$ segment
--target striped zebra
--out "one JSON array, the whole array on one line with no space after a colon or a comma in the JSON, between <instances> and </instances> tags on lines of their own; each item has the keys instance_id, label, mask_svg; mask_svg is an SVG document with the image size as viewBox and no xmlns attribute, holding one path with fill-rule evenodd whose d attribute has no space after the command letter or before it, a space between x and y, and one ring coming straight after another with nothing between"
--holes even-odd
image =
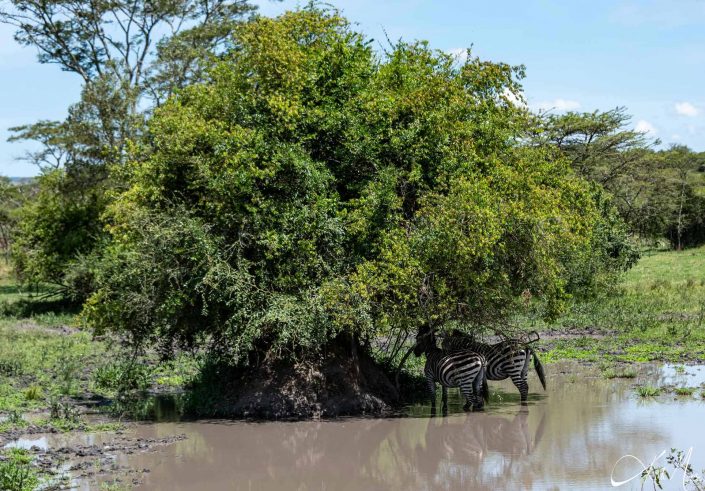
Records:
<instances>
[{"instance_id":1,"label":"striped zebra","mask_svg":"<svg viewBox=\"0 0 705 491\"><path fill-rule=\"evenodd\" d=\"M475 341L472 337L458 331L454 331L451 335L445 338L442 344L443 349L452 352L457 351L461 352L469 349L483 355L487 361L487 380L503 380L509 377L519 390L522 404L526 404L528 396L528 387L527 375L531 358L533 357L533 364L544 390L546 389L545 373L542 365L534 350L525 342L514 339L505 340L495 344L490 345Z\"/></svg>"},{"instance_id":2,"label":"striped zebra","mask_svg":"<svg viewBox=\"0 0 705 491\"><path fill-rule=\"evenodd\" d=\"M458 387L466 400L464 410L476 409L481 410L484 405L484 400L488 399L488 393L486 381L486 361L484 356L467 349L450 352L444 351L437 347L434 333L429 327L425 326L419 330L413 352L417 357L425 353L426 357L424 371L432 401L432 414L435 414L436 407L435 384L440 383L442 390L442 413L447 414L447 387Z\"/></svg>"}]
</instances>

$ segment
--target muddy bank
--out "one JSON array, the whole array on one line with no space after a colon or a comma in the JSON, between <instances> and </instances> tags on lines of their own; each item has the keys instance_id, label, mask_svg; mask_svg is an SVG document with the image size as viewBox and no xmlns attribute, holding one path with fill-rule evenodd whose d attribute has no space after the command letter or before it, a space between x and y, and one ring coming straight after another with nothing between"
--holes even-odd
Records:
<instances>
[{"instance_id":1,"label":"muddy bank","mask_svg":"<svg viewBox=\"0 0 705 491\"><path fill-rule=\"evenodd\" d=\"M186 411L190 416L287 420L329 418L341 416L362 415L384 416L392 414L399 404L399 395L386 370L378 364L360 348L351 349L347 346L336 346L314 359L299 362L293 365L279 362L264 362L258 368L241 371L215 367L208 371L190 388Z\"/></svg>"},{"instance_id":2,"label":"muddy bank","mask_svg":"<svg viewBox=\"0 0 705 491\"><path fill-rule=\"evenodd\" d=\"M28 434L5 445L4 448L19 448L27 450L32 455L32 465L37 469L45 484L43 489L76 489L76 481L88 484L90 489L101 483L107 483L134 486L142 482L143 475L151 471L147 468L133 468L120 463L128 456L155 452L166 446L182 441L188 438L183 433L157 437L140 436L139 425L134 425L127 431L90 433L44 433Z\"/></svg>"}]
</instances>

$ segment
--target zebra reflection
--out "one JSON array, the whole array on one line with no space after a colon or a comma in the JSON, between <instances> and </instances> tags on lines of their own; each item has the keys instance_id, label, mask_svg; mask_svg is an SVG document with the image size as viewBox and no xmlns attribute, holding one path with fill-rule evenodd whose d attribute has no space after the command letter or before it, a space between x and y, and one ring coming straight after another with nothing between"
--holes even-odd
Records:
<instances>
[{"instance_id":1,"label":"zebra reflection","mask_svg":"<svg viewBox=\"0 0 705 491\"><path fill-rule=\"evenodd\" d=\"M542 413L535 430L531 431L528 411L524 408L513 417L509 417L486 414L469 414L464 417L457 417L429 420L423 445L418 445L416 459L417 469L426 483L444 483L445 489L468 489L479 490L509 489L518 481L522 482L527 488L531 488L532 473L530 460L526 458L536 449L540 442L544 431L546 413Z\"/></svg>"}]
</instances>

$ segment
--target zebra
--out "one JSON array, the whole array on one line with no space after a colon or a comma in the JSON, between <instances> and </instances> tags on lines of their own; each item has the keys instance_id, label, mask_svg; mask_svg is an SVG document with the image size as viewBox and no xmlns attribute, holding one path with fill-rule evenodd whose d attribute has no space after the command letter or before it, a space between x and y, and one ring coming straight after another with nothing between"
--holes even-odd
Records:
<instances>
[{"instance_id":1,"label":"zebra","mask_svg":"<svg viewBox=\"0 0 705 491\"><path fill-rule=\"evenodd\" d=\"M443 349L451 352L469 349L483 355L487 361L487 380L502 380L510 378L519 391L522 405L527 405L528 388L527 376L530 360L533 356L533 364L544 390L546 389L545 373L542 365L534 350L529 346L528 342L524 342L514 339L505 340L498 343L489 345L476 341L471 337L454 329L452 334L444 339L442 345Z\"/></svg>"},{"instance_id":2,"label":"zebra","mask_svg":"<svg viewBox=\"0 0 705 491\"><path fill-rule=\"evenodd\" d=\"M424 326L419 331L413 351L417 357L425 353L426 357L424 372L432 402L432 414L435 415L436 408L435 383L440 383L442 390L442 408L443 414L447 414L447 387L459 387L466 400L463 410L467 411L473 409L482 410L489 395L486 382L486 360L483 356L468 349L451 352L444 351L437 347L434 333L428 326Z\"/></svg>"}]
</instances>

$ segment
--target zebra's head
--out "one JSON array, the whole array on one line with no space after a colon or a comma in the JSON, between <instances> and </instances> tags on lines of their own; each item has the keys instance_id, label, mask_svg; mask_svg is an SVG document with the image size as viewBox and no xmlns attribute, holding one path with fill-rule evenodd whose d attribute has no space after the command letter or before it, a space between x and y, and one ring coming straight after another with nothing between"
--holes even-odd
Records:
<instances>
[{"instance_id":1,"label":"zebra's head","mask_svg":"<svg viewBox=\"0 0 705 491\"><path fill-rule=\"evenodd\" d=\"M424 324L420 329L416 337L416 343L414 347L414 353L417 357L428 351L430 348L435 347L435 334L432 328L428 324Z\"/></svg>"}]
</instances>

